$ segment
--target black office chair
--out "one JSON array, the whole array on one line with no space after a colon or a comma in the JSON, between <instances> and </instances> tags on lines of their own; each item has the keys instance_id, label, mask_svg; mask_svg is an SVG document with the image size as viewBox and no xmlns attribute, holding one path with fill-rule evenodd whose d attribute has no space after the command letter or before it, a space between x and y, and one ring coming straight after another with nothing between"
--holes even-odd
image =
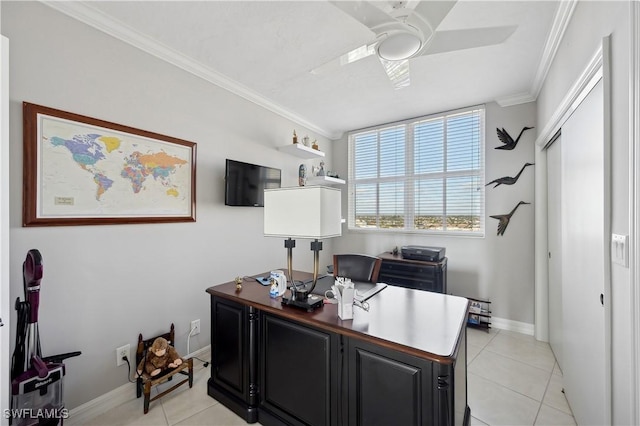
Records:
<instances>
[{"instance_id":1,"label":"black office chair","mask_svg":"<svg viewBox=\"0 0 640 426\"><path fill-rule=\"evenodd\" d=\"M333 256L333 273L334 277L344 277L349 278L353 281L377 283L382 261L379 257L360 254L339 254Z\"/></svg>"}]
</instances>

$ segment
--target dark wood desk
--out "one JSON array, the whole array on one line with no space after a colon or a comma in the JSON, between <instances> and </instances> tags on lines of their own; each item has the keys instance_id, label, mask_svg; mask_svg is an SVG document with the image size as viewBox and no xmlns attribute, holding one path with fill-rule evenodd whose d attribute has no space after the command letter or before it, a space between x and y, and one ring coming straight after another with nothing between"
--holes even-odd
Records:
<instances>
[{"instance_id":1,"label":"dark wood desk","mask_svg":"<svg viewBox=\"0 0 640 426\"><path fill-rule=\"evenodd\" d=\"M281 305L280 298L270 299L267 288L254 281L244 281L240 292L232 282L207 288L212 304L212 375L208 383L208 393L251 423L258 421L263 424L353 425L357 424L450 425L468 424L470 416L466 393L466 323L468 300L460 297L389 286L369 300L369 312L354 307L354 320L341 321L337 315L337 306L328 304L312 313ZM296 280L307 280L312 275L295 271Z\"/></svg>"}]
</instances>

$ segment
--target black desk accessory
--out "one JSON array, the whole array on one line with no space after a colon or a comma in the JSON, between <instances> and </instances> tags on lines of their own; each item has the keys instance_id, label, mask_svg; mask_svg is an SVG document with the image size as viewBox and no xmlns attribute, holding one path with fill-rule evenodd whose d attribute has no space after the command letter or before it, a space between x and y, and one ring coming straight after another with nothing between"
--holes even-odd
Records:
<instances>
[{"instance_id":1,"label":"black desk accessory","mask_svg":"<svg viewBox=\"0 0 640 426\"><path fill-rule=\"evenodd\" d=\"M282 304L299 308L306 309L309 313L323 306L323 298L312 294L318 280L319 258L319 253L322 249L322 243L316 239L310 243L311 249L314 253L314 268L313 277L310 287L305 284L299 285L293 279L292 275L290 272L291 282L290 290L292 296L288 298L284 297L282 299ZM291 262L288 260L289 270L291 272Z\"/></svg>"},{"instance_id":2,"label":"black desk accessory","mask_svg":"<svg viewBox=\"0 0 640 426\"><path fill-rule=\"evenodd\" d=\"M312 312L316 309L321 307L324 305L323 298L317 295L310 295L306 294L304 300L297 300L293 297L289 298L282 296L282 304L284 305L291 306L307 310L307 312Z\"/></svg>"}]
</instances>

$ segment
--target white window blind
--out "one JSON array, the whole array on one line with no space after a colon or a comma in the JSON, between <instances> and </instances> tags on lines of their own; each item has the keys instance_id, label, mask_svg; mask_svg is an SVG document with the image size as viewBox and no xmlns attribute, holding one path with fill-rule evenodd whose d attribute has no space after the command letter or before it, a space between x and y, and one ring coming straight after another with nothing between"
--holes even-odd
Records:
<instances>
[{"instance_id":1,"label":"white window blind","mask_svg":"<svg viewBox=\"0 0 640 426\"><path fill-rule=\"evenodd\" d=\"M365 230L384 230L432 233L460 234L483 236L484 229L484 107L477 107L468 109L415 119L355 132L349 134L349 191L348 222L350 229Z\"/></svg>"}]
</instances>

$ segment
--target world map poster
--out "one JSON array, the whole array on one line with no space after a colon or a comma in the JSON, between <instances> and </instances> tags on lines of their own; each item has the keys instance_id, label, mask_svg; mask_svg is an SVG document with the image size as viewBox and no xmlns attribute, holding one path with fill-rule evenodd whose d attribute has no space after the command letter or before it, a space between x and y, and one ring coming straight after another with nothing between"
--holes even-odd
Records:
<instances>
[{"instance_id":1,"label":"world map poster","mask_svg":"<svg viewBox=\"0 0 640 426\"><path fill-rule=\"evenodd\" d=\"M194 156L195 144L179 140L163 140L161 135L141 131L137 134L116 129L117 125L100 126L49 114L39 113L36 117L37 132L36 173L36 218L57 220L66 218L123 219L141 218L148 219L159 218L169 222L171 218L194 219Z\"/></svg>"}]
</instances>

